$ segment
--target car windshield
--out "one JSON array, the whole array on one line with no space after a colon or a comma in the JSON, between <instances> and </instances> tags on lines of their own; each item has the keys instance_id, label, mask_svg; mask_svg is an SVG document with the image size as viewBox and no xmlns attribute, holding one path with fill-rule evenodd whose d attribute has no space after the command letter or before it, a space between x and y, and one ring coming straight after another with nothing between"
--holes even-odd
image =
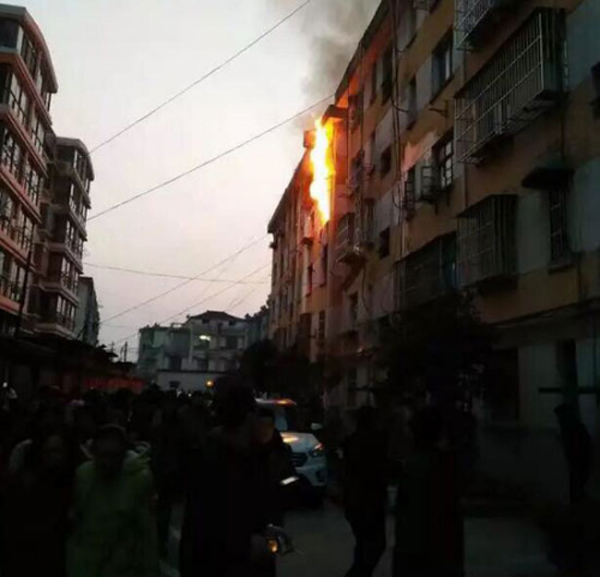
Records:
<instances>
[{"instance_id":1,"label":"car windshield","mask_svg":"<svg viewBox=\"0 0 600 577\"><path fill-rule=\"evenodd\" d=\"M304 430L301 423L301 419L299 417L299 411L295 405L289 405L285 406L268 403L265 403L263 406L272 410L275 416L275 428L281 432L285 432L294 431L299 432Z\"/></svg>"}]
</instances>

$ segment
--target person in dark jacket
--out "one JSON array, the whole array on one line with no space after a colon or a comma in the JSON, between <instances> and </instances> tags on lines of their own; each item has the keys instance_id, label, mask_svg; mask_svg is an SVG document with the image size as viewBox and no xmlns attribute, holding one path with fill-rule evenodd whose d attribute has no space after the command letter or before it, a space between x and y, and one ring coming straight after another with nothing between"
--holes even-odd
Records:
<instances>
[{"instance_id":1,"label":"person in dark jacket","mask_svg":"<svg viewBox=\"0 0 600 577\"><path fill-rule=\"evenodd\" d=\"M394 553L393 577L459 577L463 575L464 555L463 519L460 507L458 473L455 459L452 453L443 451L439 447L442 434L442 417L437 409L426 407L417 412L412 420L413 449L406 462L398 489L396 517L396 539Z\"/></svg>"},{"instance_id":2,"label":"person in dark jacket","mask_svg":"<svg viewBox=\"0 0 600 577\"><path fill-rule=\"evenodd\" d=\"M57 428L37 433L27 448L22 468L9 479L2 496L2 563L0 574L4 577L18 577L40 575L47 577L66 577L66 558L67 524L77 457L76 445L66 430Z\"/></svg>"},{"instance_id":3,"label":"person in dark jacket","mask_svg":"<svg viewBox=\"0 0 600 577\"><path fill-rule=\"evenodd\" d=\"M565 403L560 405L554 410L559 424L564 453L567 463L569 474L570 504L577 504L585 498L586 487L592 470L592 458L593 448L591 436L580 419L575 408L571 405Z\"/></svg>"},{"instance_id":4,"label":"person in dark jacket","mask_svg":"<svg viewBox=\"0 0 600 577\"><path fill-rule=\"evenodd\" d=\"M254 449L255 400L251 389L231 379L216 382L216 393L215 404L221 425L213 430L208 436L203 454L202 475L188 497L180 547L180 569L182 577L201 575L205 577L248 577L251 573L252 536L255 528L257 485L256 459Z\"/></svg>"},{"instance_id":5,"label":"person in dark jacket","mask_svg":"<svg viewBox=\"0 0 600 577\"><path fill-rule=\"evenodd\" d=\"M352 528L356 541L353 563L346 577L371 577L385 550L386 544L387 469L387 437L377 428L377 414L374 408L365 406L358 410L356 417L356 430L343 444L344 466L344 497L345 515Z\"/></svg>"}]
</instances>

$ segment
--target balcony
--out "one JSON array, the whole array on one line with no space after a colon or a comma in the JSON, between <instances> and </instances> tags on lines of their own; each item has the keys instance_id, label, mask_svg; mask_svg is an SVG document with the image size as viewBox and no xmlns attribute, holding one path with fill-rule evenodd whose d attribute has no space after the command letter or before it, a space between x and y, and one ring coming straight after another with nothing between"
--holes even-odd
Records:
<instances>
[{"instance_id":1,"label":"balcony","mask_svg":"<svg viewBox=\"0 0 600 577\"><path fill-rule=\"evenodd\" d=\"M503 12L513 4L516 4L515 0L455 0L455 26L458 49L469 49L477 47L482 41L487 31L491 29L498 21L502 16Z\"/></svg>"},{"instance_id":2,"label":"balcony","mask_svg":"<svg viewBox=\"0 0 600 577\"><path fill-rule=\"evenodd\" d=\"M516 273L516 234L515 223L516 219L517 197L510 195L494 195L471 207L458 216L457 246L458 284L461 288L471 286L496 283L498 281L512 281Z\"/></svg>"},{"instance_id":3,"label":"balcony","mask_svg":"<svg viewBox=\"0 0 600 577\"><path fill-rule=\"evenodd\" d=\"M457 158L458 162L478 164L489 158L498 144L525 128L546 111L556 106L563 94L563 63L564 47L562 39L563 18L551 9L540 9L533 13L529 20L503 45L492 59L456 94L455 123Z\"/></svg>"},{"instance_id":4,"label":"balcony","mask_svg":"<svg viewBox=\"0 0 600 577\"><path fill-rule=\"evenodd\" d=\"M15 302L19 302L21 298L22 289L22 285L13 280L7 275L0 275L0 296L1 296Z\"/></svg>"},{"instance_id":5,"label":"balcony","mask_svg":"<svg viewBox=\"0 0 600 577\"><path fill-rule=\"evenodd\" d=\"M395 288L395 305L397 310L403 311L415 308L452 293L456 290L456 238L454 234L441 236L396 264L394 288Z\"/></svg>"},{"instance_id":6,"label":"balcony","mask_svg":"<svg viewBox=\"0 0 600 577\"><path fill-rule=\"evenodd\" d=\"M336 243L336 249L335 254L336 262L342 262L348 264L355 262L358 258L358 254L356 248L355 221L355 213L347 213L338 220Z\"/></svg>"}]
</instances>

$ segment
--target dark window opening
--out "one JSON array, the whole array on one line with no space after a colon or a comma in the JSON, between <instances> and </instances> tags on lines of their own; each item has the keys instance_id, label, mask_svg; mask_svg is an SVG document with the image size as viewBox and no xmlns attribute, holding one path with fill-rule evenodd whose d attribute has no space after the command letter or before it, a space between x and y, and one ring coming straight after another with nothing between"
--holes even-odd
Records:
<instances>
[{"instance_id":1,"label":"dark window opening","mask_svg":"<svg viewBox=\"0 0 600 577\"><path fill-rule=\"evenodd\" d=\"M383 76L381 89L382 93L382 101L385 105L392 96L394 78L393 59L393 47L388 47L383 56Z\"/></svg>"},{"instance_id":2,"label":"dark window opening","mask_svg":"<svg viewBox=\"0 0 600 577\"><path fill-rule=\"evenodd\" d=\"M390 229L389 227L381 231L379 235L379 239L378 254L380 258L387 258L390 254Z\"/></svg>"},{"instance_id":3,"label":"dark window opening","mask_svg":"<svg viewBox=\"0 0 600 577\"><path fill-rule=\"evenodd\" d=\"M451 79L453 72L453 42L452 35L450 35L440 42L433 55L433 98L437 95Z\"/></svg>"},{"instance_id":4,"label":"dark window opening","mask_svg":"<svg viewBox=\"0 0 600 577\"><path fill-rule=\"evenodd\" d=\"M569 250L567 214L567 192L563 189L554 189L549 191L549 204L550 236L551 262L556 262L568 257L570 252Z\"/></svg>"},{"instance_id":5,"label":"dark window opening","mask_svg":"<svg viewBox=\"0 0 600 577\"><path fill-rule=\"evenodd\" d=\"M392 147L388 146L382 153L380 159L380 176L383 177L387 175L390 171L392 167Z\"/></svg>"},{"instance_id":6,"label":"dark window opening","mask_svg":"<svg viewBox=\"0 0 600 577\"><path fill-rule=\"evenodd\" d=\"M371 74L371 89L370 102L372 103L376 100L377 96L378 73L377 68L378 70L377 61L375 61L372 67Z\"/></svg>"}]
</instances>

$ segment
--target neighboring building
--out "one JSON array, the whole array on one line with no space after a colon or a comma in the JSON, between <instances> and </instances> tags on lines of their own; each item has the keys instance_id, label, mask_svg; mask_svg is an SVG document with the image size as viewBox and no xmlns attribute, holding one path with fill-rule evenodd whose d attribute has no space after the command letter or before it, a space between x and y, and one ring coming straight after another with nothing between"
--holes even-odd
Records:
<instances>
[{"instance_id":1,"label":"neighboring building","mask_svg":"<svg viewBox=\"0 0 600 577\"><path fill-rule=\"evenodd\" d=\"M40 30L25 8L0 4L0 82L2 89L0 96L0 305L0 328L4 334L13 334L20 314L27 309L24 305L31 276L27 271L32 259L32 249L37 229L42 221L41 203L45 181L48 177L49 163L46 136L51 133L50 103L52 94L56 93L58 88L50 53Z\"/></svg>"},{"instance_id":2,"label":"neighboring building","mask_svg":"<svg viewBox=\"0 0 600 577\"><path fill-rule=\"evenodd\" d=\"M398 313L423 306L453 291L470 291L483 320L499 328L497 404L482 406L481 420L496 427L496 436L484 436L485 454L494 456L486 465L496 473L555 495L564 495L566 482L553 409L562 400L576 400L585 424L597 436L600 353L597 324L600 301L600 196L595 193L600 174L600 45L594 38L600 19L600 0L524 0L498 3L480 0L394 1L382 2L349 66L324 122L330 126L335 176L329 189L332 215L326 223L317 218L309 190L312 178L309 153L305 154L270 223L274 239L270 334L281 349L294 346L325 368L321 378L337 385L327 395L328 402L350 408L368 400L370 389L381 377L375 358L383 328L400 318ZM497 432L516 429L528 433L516 436Z\"/></svg>"},{"instance_id":3,"label":"neighboring building","mask_svg":"<svg viewBox=\"0 0 600 577\"><path fill-rule=\"evenodd\" d=\"M241 356L246 347L246 321L219 311L206 311L205 313L187 318L186 322L168 327L153 326L140 329L138 368L139 374L148 381L153 382L163 381L171 388L183 387L188 382L182 377L176 378L177 374L185 375L191 373L198 375L199 382L204 384L220 375L232 373L238 369ZM161 370L169 373L167 381L158 377Z\"/></svg>"},{"instance_id":4,"label":"neighboring building","mask_svg":"<svg viewBox=\"0 0 600 577\"><path fill-rule=\"evenodd\" d=\"M82 269L83 244L86 239L85 222L90 205L89 185L94 175L88 151L79 140L58 138L53 134L50 113L51 95L57 92L58 87L49 51L41 32L25 8L6 5L0 5L0 143L0 333L13 335L17 326L27 334L46 333L72 338L78 299L78 282Z\"/></svg>"},{"instance_id":5,"label":"neighboring building","mask_svg":"<svg viewBox=\"0 0 600 577\"><path fill-rule=\"evenodd\" d=\"M260 311L252 315L248 315L244 318L247 324L246 333L246 339L245 343L246 349L256 343L267 340L269 337L269 307L263 306Z\"/></svg>"},{"instance_id":6,"label":"neighboring building","mask_svg":"<svg viewBox=\"0 0 600 577\"><path fill-rule=\"evenodd\" d=\"M77 339L93 346L97 346L99 333L100 321L99 307L93 279L90 277L80 277L79 281L78 298L79 303L75 319L75 334Z\"/></svg>"},{"instance_id":7,"label":"neighboring building","mask_svg":"<svg viewBox=\"0 0 600 577\"><path fill-rule=\"evenodd\" d=\"M87 147L80 140L60 137L51 139L53 156L47 188L44 195L42 209L44 220L39 228L34 261L35 266L34 285L39 291L37 295L33 291L30 300L30 311L36 315L36 332L51 333L70 338L77 337L76 316L81 305L79 301L79 286L82 269L83 244L87 239L86 229L87 213L91 206L89 194L91 181L95 178Z\"/></svg>"}]
</instances>

